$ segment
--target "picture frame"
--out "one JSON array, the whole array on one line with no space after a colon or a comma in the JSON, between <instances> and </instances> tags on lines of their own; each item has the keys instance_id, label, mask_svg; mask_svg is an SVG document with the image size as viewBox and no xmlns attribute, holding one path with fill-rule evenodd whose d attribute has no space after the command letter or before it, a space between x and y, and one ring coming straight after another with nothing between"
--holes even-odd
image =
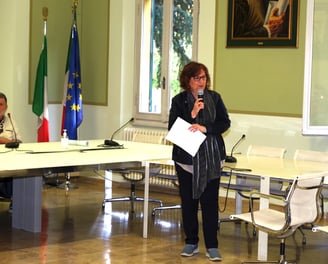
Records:
<instances>
[{"instance_id":1,"label":"picture frame","mask_svg":"<svg viewBox=\"0 0 328 264\"><path fill-rule=\"evenodd\" d=\"M298 48L298 34L299 12L299 0L253 0L249 1L245 0L228 0L227 31L227 47L283 47Z\"/></svg>"}]
</instances>

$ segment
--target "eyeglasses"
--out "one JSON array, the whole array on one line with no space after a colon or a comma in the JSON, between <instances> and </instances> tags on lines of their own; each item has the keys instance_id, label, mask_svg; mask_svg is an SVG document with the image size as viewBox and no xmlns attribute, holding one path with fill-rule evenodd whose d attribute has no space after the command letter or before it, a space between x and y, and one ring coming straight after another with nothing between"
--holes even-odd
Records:
<instances>
[{"instance_id":1,"label":"eyeglasses","mask_svg":"<svg viewBox=\"0 0 328 264\"><path fill-rule=\"evenodd\" d=\"M192 77L194 81L198 82L202 80L202 81L206 81L207 77L206 79L206 75L202 75L204 76L196 76Z\"/></svg>"}]
</instances>

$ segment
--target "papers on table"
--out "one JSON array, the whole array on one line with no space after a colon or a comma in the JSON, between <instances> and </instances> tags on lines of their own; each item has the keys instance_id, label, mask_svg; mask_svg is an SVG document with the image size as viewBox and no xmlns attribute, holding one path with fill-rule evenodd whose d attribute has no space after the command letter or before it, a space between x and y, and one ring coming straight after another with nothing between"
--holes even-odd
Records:
<instances>
[{"instance_id":1,"label":"papers on table","mask_svg":"<svg viewBox=\"0 0 328 264\"><path fill-rule=\"evenodd\" d=\"M171 128L166 137L166 139L182 148L183 149L191 155L194 156L197 152L200 146L205 139L206 137L203 133L199 131L193 132L188 129L192 125L179 117L177 119Z\"/></svg>"}]
</instances>

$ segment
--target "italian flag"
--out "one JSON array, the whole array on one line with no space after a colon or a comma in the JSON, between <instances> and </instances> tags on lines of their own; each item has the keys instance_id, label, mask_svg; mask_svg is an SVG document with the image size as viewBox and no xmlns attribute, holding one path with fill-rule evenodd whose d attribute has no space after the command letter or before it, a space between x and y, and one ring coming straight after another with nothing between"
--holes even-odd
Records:
<instances>
[{"instance_id":1,"label":"italian flag","mask_svg":"<svg viewBox=\"0 0 328 264\"><path fill-rule=\"evenodd\" d=\"M47 84L47 39L45 34L44 36L43 47L41 52L37 69L33 101L32 110L38 117L38 142L49 142L49 112L48 107Z\"/></svg>"}]
</instances>

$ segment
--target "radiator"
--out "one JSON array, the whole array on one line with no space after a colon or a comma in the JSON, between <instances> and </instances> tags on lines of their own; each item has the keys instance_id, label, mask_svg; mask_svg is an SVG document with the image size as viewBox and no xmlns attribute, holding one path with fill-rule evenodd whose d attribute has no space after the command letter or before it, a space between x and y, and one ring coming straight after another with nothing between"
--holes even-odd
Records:
<instances>
[{"instance_id":1,"label":"radiator","mask_svg":"<svg viewBox=\"0 0 328 264\"><path fill-rule=\"evenodd\" d=\"M172 165L160 165L160 166L157 176L150 176L150 184L152 188L156 187L160 190L166 191L168 189L173 190L177 190L177 180L175 171L175 167ZM134 139L136 134L140 135L144 138L157 136L163 138L162 144L171 144L169 141L165 140L165 136L167 135L168 131L164 129L154 129L134 127L128 127L124 129L123 136L124 140L131 141ZM136 174L131 173L130 177L137 179L141 176Z\"/></svg>"},{"instance_id":2,"label":"radiator","mask_svg":"<svg viewBox=\"0 0 328 264\"><path fill-rule=\"evenodd\" d=\"M147 136L162 136L164 140L163 139L163 144L170 144L170 142L166 140L165 141L166 134L167 136L168 131L164 129L152 129L144 128L132 127L128 127L124 129L124 136L123 134L124 140L131 141L132 141L135 134L137 134Z\"/></svg>"}]
</instances>

